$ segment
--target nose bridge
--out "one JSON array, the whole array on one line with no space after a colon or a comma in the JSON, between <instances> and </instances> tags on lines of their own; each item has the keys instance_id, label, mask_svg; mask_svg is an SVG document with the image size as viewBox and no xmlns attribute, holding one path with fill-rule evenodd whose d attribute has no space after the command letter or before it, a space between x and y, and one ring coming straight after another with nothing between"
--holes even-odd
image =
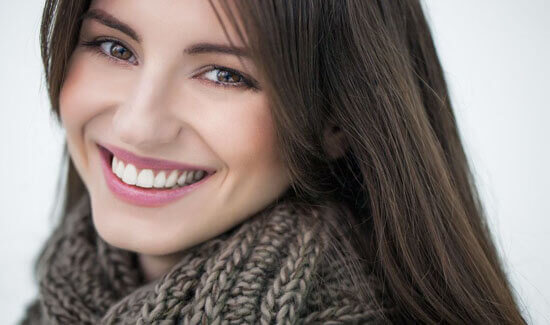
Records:
<instances>
[{"instance_id":1,"label":"nose bridge","mask_svg":"<svg viewBox=\"0 0 550 325\"><path fill-rule=\"evenodd\" d=\"M168 99L171 87L171 80L169 71L158 69L143 69L137 81L128 94L123 103L120 103L113 119L113 128L120 140L131 145L144 148L150 146L155 146L172 141L179 134L179 124L177 119L172 114L168 104Z\"/></svg>"}]
</instances>

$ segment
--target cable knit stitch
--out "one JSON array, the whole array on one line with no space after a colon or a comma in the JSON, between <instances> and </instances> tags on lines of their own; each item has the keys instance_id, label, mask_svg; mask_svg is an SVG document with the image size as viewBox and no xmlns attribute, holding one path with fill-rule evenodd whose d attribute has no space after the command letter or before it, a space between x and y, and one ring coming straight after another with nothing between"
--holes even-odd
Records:
<instances>
[{"instance_id":1,"label":"cable knit stitch","mask_svg":"<svg viewBox=\"0 0 550 325\"><path fill-rule=\"evenodd\" d=\"M388 323L382 316L390 311L383 303L374 278L365 277L371 288L372 304L360 304L348 277L335 275L339 272L338 266L328 263L326 242L328 228L323 221L324 215L314 208L307 214L295 205L284 201L270 206L244 222L222 234L189 249L179 262L160 278L145 284L138 266L136 254L109 245L96 232L92 222L89 198L86 193L70 212L64 224L60 226L48 241L45 255L47 268L39 272L39 297L28 306L21 324L244 324L309 324Z\"/></svg>"}]
</instances>

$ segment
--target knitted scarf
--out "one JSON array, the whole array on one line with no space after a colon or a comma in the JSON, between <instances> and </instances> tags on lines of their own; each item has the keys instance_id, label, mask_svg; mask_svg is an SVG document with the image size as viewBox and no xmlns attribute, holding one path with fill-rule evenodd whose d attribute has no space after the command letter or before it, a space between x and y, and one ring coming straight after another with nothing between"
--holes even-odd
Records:
<instances>
[{"instance_id":1,"label":"knitted scarf","mask_svg":"<svg viewBox=\"0 0 550 325\"><path fill-rule=\"evenodd\" d=\"M241 324L300 324L321 323L334 324L363 323L388 324L389 307L384 305L379 286L373 278L365 276L364 283L371 298L369 303L360 303L359 294L341 265L334 262L332 248L335 240L324 220L332 213L318 209L303 209L286 201L274 204L222 234L188 249L182 259L160 278L144 283L135 253L111 246L97 234L92 222L89 197L87 193L76 204L46 244L44 269L38 272L39 296L28 305L20 324ZM340 256L351 255L349 251Z\"/></svg>"}]
</instances>

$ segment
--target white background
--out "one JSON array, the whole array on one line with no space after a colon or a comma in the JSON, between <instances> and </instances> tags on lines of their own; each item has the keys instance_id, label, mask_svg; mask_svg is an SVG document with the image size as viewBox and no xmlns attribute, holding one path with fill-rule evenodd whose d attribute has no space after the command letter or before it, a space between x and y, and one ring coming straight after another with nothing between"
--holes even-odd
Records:
<instances>
[{"instance_id":1,"label":"white background","mask_svg":"<svg viewBox=\"0 0 550 325\"><path fill-rule=\"evenodd\" d=\"M509 0L425 0L426 11L450 88L461 133L473 166L497 244L503 257L507 272L520 298L520 303L529 324L550 324L550 239L549 203L550 169L549 129L550 116L547 96L550 92L550 84L546 79L550 72L550 0L515 1ZM22 316L23 308L38 292L31 275L31 264L39 249L52 230L52 222L48 217L52 205L61 151L63 132L50 117L39 53L38 36L43 0L8 1L0 0L0 179L3 184L0 191L0 205L3 210L0 220L0 324L12 324Z\"/></svg>"}]
</instances>

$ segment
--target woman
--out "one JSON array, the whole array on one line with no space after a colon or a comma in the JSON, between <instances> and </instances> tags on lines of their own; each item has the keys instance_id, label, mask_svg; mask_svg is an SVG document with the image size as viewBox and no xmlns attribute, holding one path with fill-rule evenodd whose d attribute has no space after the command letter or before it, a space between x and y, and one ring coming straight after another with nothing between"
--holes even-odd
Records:
<instances>
[{"instance_id":1,"label":"woman","mask_svg":"<svg viewBox=\"0 0 550 325\"><path fill-rule=\"evenodd\" d=\"M42 52L53 112L66 131L67 183L61 221L42 251L35 267L41 295L28 308L22 324L58 323L63 324L371 323L524 324L487 228L457 129L443 75L419 1L213 1L47 0L41 30Z\"/></svg>"}]
</instances>

